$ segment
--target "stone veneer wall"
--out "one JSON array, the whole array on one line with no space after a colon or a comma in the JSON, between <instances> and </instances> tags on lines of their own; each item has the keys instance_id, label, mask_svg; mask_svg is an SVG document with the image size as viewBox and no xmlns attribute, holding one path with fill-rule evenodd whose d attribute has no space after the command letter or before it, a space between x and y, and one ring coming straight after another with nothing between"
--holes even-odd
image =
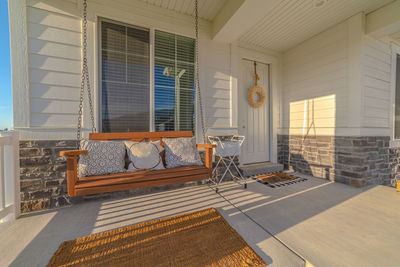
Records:
<instances>
[{"instance_id":1,"label":"stone veneer wall","mask_svg":"<svg viewBox=\"0 0 400 267\"><path fill-rule=\"evenodd\" d=\"M360 187L369 184L389 184L391 179L400 173L400 148L389 148L389 137L339 137L327 136L309 137L305 139L301 136L278 135L278 162L289 168L289 146L290 148L290 169L303 173ZM71 201L67 194L66 172L66 163L64 158L58 155L61 150L75 149L77 141L69 140L62 141L20 141L21 205L21 211L26 212L57 207L69 204ZM120 192L109 193L86 197L83 199L118 197L142 194L190 185L203 184L204 180L180 184L138 189ZM231 180L228 176L226 180Z\"/></svg>"},{"instance_id":2,"label":"stone veneer wall","mask_svg":"<svg viewBox=\"0 0 400 267\"><path fill-rule=\"evenodd\" d=\"M391 179L396 178L396 175L400 180L400 148L389 148L389 165L390 177Z\"/></svg>"},{"instance_id":3,"label":"stone veneer wall","mask_svg":"<svg viewBox=\"0 0 400 267\"><path fill-rule=\"evenodd\" d=\"M59 156L59 151L66 150L76 149L76 141L71 140L61 141L49 141L20 141L20 161L21 205L21 212L26 212L62 206L71 203L67 194L66 171L66 162L64 158Z\"/></svg>"},{"instance_id":4,"label":"stone veneer wall","mask_svg":"<svg viewBox=\"0 0 400 267\"><path fill-rule=\"evenodd\" d=\"M61 150L67 150L76 149L76 141L72 140L54 141L42 140L40 141L20 141L20 168L21 190L21 213L58 207L71 204L71 200L67 194L66 167L66 160L58 155ZM76 202L94 199L129 196L161 191L169 189L201 184L204 184L206 180L205 180L145 188L134 189L125 191L100 194L82 197L77 197L72 201ZM201 157L204 159L204 153L200 152Z\"/></svg>"},{"instance_id":5,"label":"stone veneer wall","mask_svg":"<svg viewBox=\"0 0 400 267\"><path fill-rule=\"evenodd\" d=\"M389 142L390 138L386 136L312 136L305 138L301 136L278 135L278 162L284 165L286 169L292 169L301 173L312 175L316 177L324 178L358 187L364 186L370 184L382 184L386 185L390 184L390 180L396 175L398 163L398 156L400 156L400 149L393 149L389 148Z\"/></svg>"}]
</instances>

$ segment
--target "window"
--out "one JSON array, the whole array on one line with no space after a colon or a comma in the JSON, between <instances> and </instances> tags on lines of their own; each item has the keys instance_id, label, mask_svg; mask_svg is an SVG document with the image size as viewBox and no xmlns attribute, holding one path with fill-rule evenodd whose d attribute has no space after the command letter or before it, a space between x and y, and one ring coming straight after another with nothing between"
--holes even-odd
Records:
<instances>
[{"instance_id":1,"label":"window","mask_svg":"<svg viewBox=\"0 0 400 267\"><path fill-rule=\"evenodd\" d=\"M155 31L155 57L154 61L155 85L154 89L155 93L155 127L156 131L190 131L194 129L194 74L195 68L194 64L195 56L194 52L195 44L193 39L159 31Z\"/></svg>"},{"instance_id":2,"label":"window","mask_svg":"<svg viewBox=\"0 0 400 267\"><path fill-rule=\"evenodd\" d=\"M195 40L190 38L160 31L154 31L154 38L150 38L150 30L142 28L101 20L100 36L101 40L101 69L102 85L101 100L102 132L148 131L152 130L159 131L193 131L195 123L195 95L194 88L195 56ZM152 66L150 58L150 39L154 39L154 79L150 75ZM154 80L154 85L150 84L150 80ZM151 87L155 88L151 95ZM154 114L152 118L150 114Z\"/></svg>"},{"instance_id":3,"label":"window","mask_svg":"<svg viewBox=\"0 0 400 267\"><path fill-rule=\"evenodd\" d=\"M400 54L397 54L396 57L395 63L393 64L396 64L395 70L396 68L395 75L395 109L394 134L394 138L396 139L400 139Z\"/></svg>"},{"instance_id":4,"label":"window","mask_svg":"<svg viewBox=\"0 0 400 267\"><path fill-rule=\"evenodd\" d=\"M135 28L102 21L101 27L102 87L102 132L109 132L134 131L149 131L150 97L149 71L150 65L150 38L148 29Z\"/></svg>"}]
</instances>

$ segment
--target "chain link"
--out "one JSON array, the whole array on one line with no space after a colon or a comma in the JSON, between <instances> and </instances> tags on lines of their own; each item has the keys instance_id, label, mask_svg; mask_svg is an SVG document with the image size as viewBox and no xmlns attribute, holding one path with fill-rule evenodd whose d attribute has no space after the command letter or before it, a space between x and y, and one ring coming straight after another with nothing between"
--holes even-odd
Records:
<instances>
[{"instance_id":1,"label":"chain link","mask_svg":"<svg viewBox=\"0 0 400 267\"><path fill-rule=\"evenodd\" d=\"M195 0L195 46L196 52L195 50L196 56L196 75L195 88L196 90L199 103L200 113L200 118L202 130L203 138L204 142L206 142L206 132L205 121L204 117L202 100L201 93L199 75L199 27L198 6L198 0Z\"/></svg>"},{"instance_id":2,"label":"chain link","mask_svg":"<svg viewBox=\"0 0 400 267\"><path fill-rule=\"evenodd\" d=\"M78 150L80 147L80 141L82 137L82 119L83 115L84 95L85 81L86 83L87 91L89 103L90 115L92 126L92 132L96 132L92 97L90 83L88 67L87 58L87 0L83 0L83 9L82 32L82 74L81 78L80 99L78 118L77 132Z\"/></svg>"}]
</instances>

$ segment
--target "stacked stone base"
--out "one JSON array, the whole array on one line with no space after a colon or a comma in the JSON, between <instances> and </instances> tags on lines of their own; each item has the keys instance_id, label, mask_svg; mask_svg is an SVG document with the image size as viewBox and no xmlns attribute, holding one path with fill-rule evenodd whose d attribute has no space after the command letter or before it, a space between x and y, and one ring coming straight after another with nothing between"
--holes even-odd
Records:
<instances>
[{"instance_id":1,"label":"stacked stone base","mask_svg":"<svg viewBox=\"0 0 400 267\"><path fill-rule=\"evenodd\" d=\"M390 138L386 136L367 136L363 137L355 136L309 136L309 137L289 135L278 135L278 162L284 165L286 169L291 169L298 172L347 184L358 187L365 186L371 184L381 184L388 185L397 172L398 158L400 154L400 150L389 148L389 142Z\"/></svg>"},{"instance_id":2,"label":"stacked stone base","mask_svg":"<svg viewBox=\"0 0 400 267\"><path fill-rule=\"evenodd\" d=\"M64 158L59 156L60 150L67 150L76 149L76 141L20 141L20 167L21 193L21 212L26 212L62 206L70 203L67 193L66 180L66 163Z\"/></svg>"},{"instance_id":3,"label":"stacked stone base","mask_svg":"<svg viewBox=\"0 0 400 267\"><path fill-rule=\"evenodd\" d=\"M278 162L284 165L285 169L290 169L294 171L359 187L371 184L380 184L389 185L392 178L400 175L400 148L389 148L389 137L320 136L305 138L301 136L278 135ZM63 206L71 203L71 199L67 196L66 166L65 158L59 156L59 151L76 149L76 141L66 140L62 141L20 141L21 212L26 212ZM203 184L207 181L203 180L179 184L137 189L113 193L101 194L77 199L82 200L138 195L191 185ZM216 171L222 175L224 167ZM225 180L231 180L229 174Z\"/></svg>"}]
</instances>

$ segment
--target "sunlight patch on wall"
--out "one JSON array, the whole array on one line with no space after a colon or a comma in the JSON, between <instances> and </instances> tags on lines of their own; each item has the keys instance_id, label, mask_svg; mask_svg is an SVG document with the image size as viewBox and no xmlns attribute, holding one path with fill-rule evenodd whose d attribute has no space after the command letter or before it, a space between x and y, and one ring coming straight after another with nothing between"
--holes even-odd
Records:
<instances>
[{"instance_id":1,"label":"sunlight patch on wall","mask_svg":"<svg viewBox=\"0 0 400 267\"><path fill-rule=\"evenodd\" d=\"M290 102L290 118L289 135L298 135L307 136L321 135L330 136L335 134L336 116L336 95L331 95L313 98L292 102Z\"/></svg>"}]
</instances>

